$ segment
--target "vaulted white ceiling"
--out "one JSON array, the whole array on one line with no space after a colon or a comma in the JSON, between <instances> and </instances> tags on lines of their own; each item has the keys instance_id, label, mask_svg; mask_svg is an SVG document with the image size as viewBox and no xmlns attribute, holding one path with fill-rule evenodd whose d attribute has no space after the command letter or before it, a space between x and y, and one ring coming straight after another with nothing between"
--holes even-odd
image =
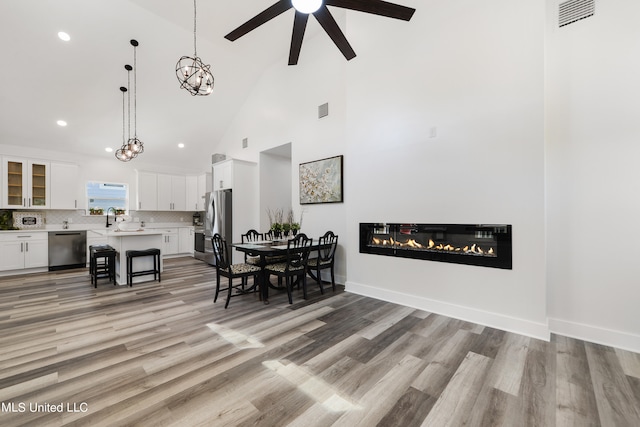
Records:
<instances>
[{"instance_id":1,"label":"vaulted white ceiling","mask_svg":"<svg viewBox=\"0 0 640 427\"><path fill-rule=\"evenodd\" d=\"M294 14L293 9L233 43L224 39L224 35L272 4L274 0L236 1L198 0L198 54L211 68L216 80L213 95L196 98L180 88L175 73L176 62L183 55L193 56L193 0L22 0L0 2L0 28L2 64L0 74L0 143L76 152L93 156L114 156L104 151L106 147L118 148L122 143L122 95L118 87L126 86L127 76L124 65L133 63L133 50L129 39L138 39L137 135L145 144L144 163L173 164L183 167L204 164L264 69L279 61L286 65ZM318 33L318 24L310 21L306 39ZM71 41L63 42L56 36L59 31L70 33ZM59 127L55 122L61 119L69 122L67 127ZM178 149L178 143L185 143L185 149ZM306 53L303 46L301 61Z\"/></svg>"}]
</instances>

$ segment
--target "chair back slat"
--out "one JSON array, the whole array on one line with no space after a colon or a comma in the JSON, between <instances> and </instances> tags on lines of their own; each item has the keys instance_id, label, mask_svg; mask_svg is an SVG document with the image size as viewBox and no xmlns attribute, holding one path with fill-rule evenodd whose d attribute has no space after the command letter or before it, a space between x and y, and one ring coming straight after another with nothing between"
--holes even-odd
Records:
<instances>
[{"instance_id":1,"label":"chair back slat","mask_svg":"<svg viewBox=\"0 0 640 427\"><path fill-rule=\"evenodd\" d=\"M262 240L264 240L264 235L253 229L250 230L246 233L241 235L241 242L243 243L254 242Z\"/></svg>"},{"instance_id":2,"label":"chair back slat","mask_svg":"<svg viewBox=\"0 0 640 427\"><path fill-rule=\"evenodd\" d=\"M338 236L331 231L327 231L324 235L319 238L319 242L318 255L319 261L326 263L332 261L335 255L338 240Z\"/></svg>"},{"instance_id":3,"label":"chair back slat","mask_svg":"<svg viewBox=\"0 0 640 427\"><path fill-rule=\"evenodd\" d=\"M219 268L224 269L229 268L230 265L228 249L226 241L222 239L222 237L219 233L215 233L212 238L212 244L216 260L216 264Z\"/></svg>"}]
</instances>

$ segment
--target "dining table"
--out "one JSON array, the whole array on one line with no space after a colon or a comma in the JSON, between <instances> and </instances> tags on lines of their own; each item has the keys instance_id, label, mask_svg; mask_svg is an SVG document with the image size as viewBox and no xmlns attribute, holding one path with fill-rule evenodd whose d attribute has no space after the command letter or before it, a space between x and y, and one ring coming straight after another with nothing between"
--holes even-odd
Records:
<instances>
[{"instance_id":1,"label":"dining table","mask_svg":"<svg viewBox=\"0 0 640 427\"><path fill-rule=\"evenodd\" d=\"M259 286L262 300L264 304L269 304L269 287L276 289L284 289L271 284L268 279L268 275L265 268L267 266L269 258L280 257L286 256L288 245L288 240L265 240L243 243L237 243L231 244L235 249L249 256L259 257L258 265L261 269L261 273L259 277ZM319 246L318 241L313 241L310 247L311 251L317 250Z\"/></svg>"}]
</instances>

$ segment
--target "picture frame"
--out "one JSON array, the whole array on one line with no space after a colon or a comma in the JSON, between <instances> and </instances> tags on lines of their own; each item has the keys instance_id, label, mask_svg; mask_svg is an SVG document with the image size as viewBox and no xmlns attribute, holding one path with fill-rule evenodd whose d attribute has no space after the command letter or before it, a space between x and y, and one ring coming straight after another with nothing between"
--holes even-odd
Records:
<instances>
[{"instance_id":1,"label":"picture frame","mask_svg":"<svg viewBox=\"0 0 640 427\"><path fill-rule=\"evenodd\" d=\"M334 203L343 203L343 155L336 156L299 164L299 197L301 205L311 204Z\"/></svg>"}]
</instances>

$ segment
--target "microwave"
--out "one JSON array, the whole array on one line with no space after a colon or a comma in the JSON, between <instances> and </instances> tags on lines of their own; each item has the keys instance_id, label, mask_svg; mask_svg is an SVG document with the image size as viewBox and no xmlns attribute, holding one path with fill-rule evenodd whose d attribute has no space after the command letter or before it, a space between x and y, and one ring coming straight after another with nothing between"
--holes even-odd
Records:
<instances>
[{"instance_id":1,"label":"microwave","mask_svg":"<svg viewBox=\"0 0 640 427\"><path fill-rule=\"evenodd\" d=\"M34 212L14 212L13 215L14 223L14 227L21 229L38 229L44 227L44 219L42 213Z\"/></svg>"}]
</instances>

